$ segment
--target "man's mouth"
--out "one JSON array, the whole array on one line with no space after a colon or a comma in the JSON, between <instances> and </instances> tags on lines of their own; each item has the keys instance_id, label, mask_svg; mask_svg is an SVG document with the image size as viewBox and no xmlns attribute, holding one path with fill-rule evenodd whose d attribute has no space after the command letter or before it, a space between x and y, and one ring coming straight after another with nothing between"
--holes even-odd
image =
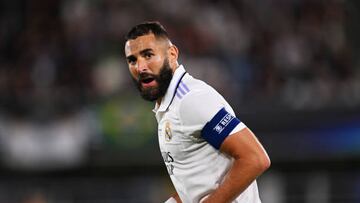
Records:
<instances>
[{"instance_id":1,"label":"man's mouth","mask_svg":"<svg viewBox=\"0 0 360 203\"><path fill-rule=\"evenodd\" d=\"M144 77L140 79L140 83L142 84L142 87L150 87L154 86L156 82L155 78L151 76L146 76L148 77Z\"/></svg>"},{"instance_id":2,"label":"man's mouth","mask_svg":"<svg viewBox=\"0 0 360 203\"><path fill-rule=\"evenodd\" d=\"M148 78L141 79L141 83L148 84L155 80L153 77L146 77Z\"/></svg>"}]
</instances>

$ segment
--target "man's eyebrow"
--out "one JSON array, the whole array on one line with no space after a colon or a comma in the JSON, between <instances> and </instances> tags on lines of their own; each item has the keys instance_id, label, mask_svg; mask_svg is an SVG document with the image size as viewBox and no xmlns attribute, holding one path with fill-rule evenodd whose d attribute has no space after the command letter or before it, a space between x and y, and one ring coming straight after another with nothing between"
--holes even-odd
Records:
<instances>
[{"instance_id":1,"label":"man's eyebrow","mask_svg":"<svg viewBox=\"0 0 360 203\"><path fill-rule=\"evenodd\" d=\"M152 52L154 50L150 48L146 48L148 49L145 49L141 51L140 52L141 56L142 55L148 52Z\"/></svg>"},{"instance_id":2,"label":"man's eyebrow","mask_svg":"<svg viewBox=\"0 0 360 203\"><path fill-rule=\"evenodd\" d=\"M152 50L154 49L148 48L140 51L140 55L144 55L146 53L154 51ZM125 58L129 61L137 60L136 59L136 57L134 55L130 55Z\"/></svg>"}]
</instances>

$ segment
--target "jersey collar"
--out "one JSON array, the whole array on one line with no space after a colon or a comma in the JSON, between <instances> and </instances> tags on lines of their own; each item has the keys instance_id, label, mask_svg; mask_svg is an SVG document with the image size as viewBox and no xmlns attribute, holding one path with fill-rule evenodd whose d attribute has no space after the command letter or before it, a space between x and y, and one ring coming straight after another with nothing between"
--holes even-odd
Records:
<instances>
[{"instance_id":1,"label":"jersey collar","mask_svg":"<svg viewBox=\"0 0 360 203\"><path fill-rule=\"evenodd\" d=\"M164 97L162 98L161 103L159 106L156 102L155 107L153 110L155 113L159 111L160 112L166 111L172 102L176 92L176 90L180 82L186 73L187 73L183 65L180 65L175 71L173 75L173 77L170 83L166 93Z\"/></svg>"}]
</instances>

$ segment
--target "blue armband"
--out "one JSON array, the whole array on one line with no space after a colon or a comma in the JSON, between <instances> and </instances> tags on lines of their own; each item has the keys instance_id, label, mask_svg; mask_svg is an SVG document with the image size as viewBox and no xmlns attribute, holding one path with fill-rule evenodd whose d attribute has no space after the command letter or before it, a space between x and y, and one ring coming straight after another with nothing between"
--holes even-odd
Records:
<instances>
[{"instance_id":1,"label":"blue armband","mask_svg":"<svg viewBox=\"0 0 360 203\"><path fill-rule=\"evenodd\" d=\"M218 111L216 115L208 122L206 124L202 130L201 132L201 136L209 143L218 150L225 139L229 134L240 122L240 120L226 111L224 107L222 109Z\"/></svg>"}]
</instances>

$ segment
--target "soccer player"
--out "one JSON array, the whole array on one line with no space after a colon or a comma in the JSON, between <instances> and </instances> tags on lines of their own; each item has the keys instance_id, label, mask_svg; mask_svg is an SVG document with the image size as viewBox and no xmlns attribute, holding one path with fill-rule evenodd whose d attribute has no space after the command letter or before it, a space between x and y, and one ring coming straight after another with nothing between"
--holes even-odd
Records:
<instances>
[{"instance_id":1,"label":"soccer player","mask_svg":"<svg viewBox=\"0 0 360 203\"><path fill-rule=\"evenodd\" d=\"M254 134L235 115L234 111L222 96L215 90L204 82L192 77L178 61L179 52L177 47L171 43L167 32L159 22L146 22L135 26L131 29L126 37L125 52L126 58L131 75L142 97L146 100L155 102L154 112L158 123L158 137L161 153L173 184L177 192L165 202L204 203L223 203L227 202L246 203L260 203L256 179L260 175L270 166L270 161L266 152Z\"/></svg>"}]
</instances>

